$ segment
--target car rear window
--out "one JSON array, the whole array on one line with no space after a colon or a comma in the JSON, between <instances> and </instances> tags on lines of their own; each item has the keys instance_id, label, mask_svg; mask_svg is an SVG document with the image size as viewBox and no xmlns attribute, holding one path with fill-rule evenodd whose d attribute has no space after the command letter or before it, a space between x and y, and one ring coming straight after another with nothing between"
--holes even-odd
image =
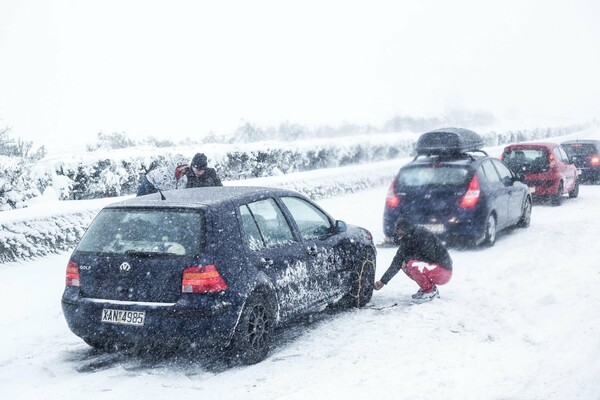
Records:
<instances>
[{"instance_id":1,"label":"car rear window","mask_svg":"<svg viewBox=\"0 0 600 400\"><path fill-rule=\"evenodd\" d=\"M445 165L422 165L403 169L399 172L398 179L399 186L417 187L422 186L439 186L443 185L458 186L465 184L469 171L467 167L461 167Z\"/></svg>"},{"instance_id":2,"label":"car rear window","mask_svg":"<svg viewBox=\"0 0 600 400\"><path fill-rule=\"evenodd\" d=\"M201 237L204 225L202 213L196 210L158 209L104 209L98 215L87 230L77 247L78 251L114 254L135 254L183 256L197 255L201 254Z\"/></svg>"},{"instance_id":3,"label":"car rear window","mask_svg":"<svg viewBox=\"0 0 600 400\"><path fill-rule=\"evenodd\" d=\"M592 155L597 153L596 148L593 144L574 143L576 144L563 144L563 148L571 155Z\"/></svg>"},{"instance_id":4,"label":"car rear window","mask_svg":"<svg viewBox=\"0 0 600 400\"><path fill-rule=\"evenodd\" d=\"M547 149L541 148L526 148L524 149L509 149L504 152L502 159L513 171L528 172L533 173L546 171L549 163Z\"/></svg>"}]
</instances>

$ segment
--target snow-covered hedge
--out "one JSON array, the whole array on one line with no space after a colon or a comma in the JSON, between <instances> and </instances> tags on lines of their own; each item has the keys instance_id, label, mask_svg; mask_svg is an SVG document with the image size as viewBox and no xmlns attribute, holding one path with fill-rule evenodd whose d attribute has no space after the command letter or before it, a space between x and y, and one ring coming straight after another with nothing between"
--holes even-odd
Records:
<instances>
[{"instance_id":1,"label":"snow-covered hedge","mask_svg":"<svg viewBox=\"0 0 600 400\"><path fill-rule=\"evenodd\" d=\"M205 152L209 159L209 165L213 166L223 181L241 180L261 177L285 175L296 172L338 167L393 159L409 155L419 134L401 133L389 133L319 139L290 142L270 141L242 144L205 144L202 148L180 147L159 148L146 146L106 151L98 151L57 159L47 158L35 164L28 164L24 161L17 162L0 159L0 171L3 177L0 181L0 211L26 206L29 199L40 196L59 199L89 199L119 196L136 193L142 175L152 163L162 166L155 182L163 190L175 188L174 171L176 165L188 162L197 151ZM482 134L487 145L495 145L520 141L541 139L566 134L576 129L571 127L500 131L490 131Z\"/></svg>"},{"instance_id":2,"label":"snow-covered hedge","mask_svg":"<svg viewBox=\"0 0 600 400\"><path fill-rule=\"evenodd\" d=\"M97 210L88 210L60 215L9 222L0 223L0 263L42 256L73 248L97 212Z\"/></svg>"}]
</instances>

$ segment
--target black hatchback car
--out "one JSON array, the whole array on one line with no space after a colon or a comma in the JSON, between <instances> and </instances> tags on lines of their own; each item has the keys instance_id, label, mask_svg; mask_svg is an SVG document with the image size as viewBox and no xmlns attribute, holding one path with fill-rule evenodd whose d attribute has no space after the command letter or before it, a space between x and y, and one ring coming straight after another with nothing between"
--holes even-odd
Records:
<instances>
[{"instance_id":1,"label":"black hatchback car","mask_svg":"<svg viewBox=\"0 0 600 400\"><path fill-rule=\"evenodd\" d=\"M389 188L384 209L383 228L388 241L393 239L395 222L402 217L428 229L444 239L477 245L484 244L491 246L495 243L497 232L505 228L516 225L523 227L529 226L532 207L532 199L527 186L522 182L523 177L515 174L501 161L480 150L483 145L483 139L476 133L467 129L455 128L445 128L425 133L419 137L416 147L417 155L414 160L400 169Z\"/></svg>"},{"instance_id":2,"label":"black hatchback car","mask_svg":"<svg viewBox=\"0 0 600 400\"><path fill-rule=\"evenodd\" d=\"M580 173L580 180L591 183L600 183L600 140L574 140L560 143L567 152Z\"/></svg>"},{"instance_id":3,"label":"black hatchback car","mask_svg":"<svg viewBox=\"0 0 600 400\"><path fill-rule=\"evenodd\" d=\"M100 211L73 252L66 270L66 286L62 299L62 306L69 328L91 346L98 348L117 348L143 344L199 348L227 348L244 363L255 363L266 357L271 333L276 326L303 314L323 310L326 305L334 304L361 307L372 297L376 258L376 253L371 234L366 230L334 219L317 205L299 193L281 189L249 187L213 187L165 192L166 201L157 193L110 205Z\"/></svg>"}]
</instances>

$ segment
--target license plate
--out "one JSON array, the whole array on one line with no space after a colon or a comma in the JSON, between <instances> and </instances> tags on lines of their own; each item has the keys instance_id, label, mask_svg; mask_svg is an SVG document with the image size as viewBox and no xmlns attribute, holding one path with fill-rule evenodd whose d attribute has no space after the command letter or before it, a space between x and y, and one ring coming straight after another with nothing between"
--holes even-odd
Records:
<instances>
[{"instance_id":1,"label":"license plate","mask_svg":"<svg viewBox=\"0 0 600 400\"><path fill-rule=\"evenodd\" d=\"M535 187L529 187L529 189L531 193L535 193L536 189Z\"/></svg>"},{"instance_id":2,"label":"license plate","mask_svg":"<svg viewBox=\"0 0 600 400\"><path fill-rule=\"evenodd\" d=\"M101 321L107 323L119 324L139 326L143 326L145 319L145 311L130 311L110 309L103 309Z\"/></svg>"},{"instance_id":3,"label":"license plate","mask_svg":"<svg viewBox=\"0 0 600 400\"><path fill-rule=\"evenodd\" d=\"M436 234L440 234L445 232L445 226L442 224L422 224L420 226Z\"/></svg>"}]
</instances>

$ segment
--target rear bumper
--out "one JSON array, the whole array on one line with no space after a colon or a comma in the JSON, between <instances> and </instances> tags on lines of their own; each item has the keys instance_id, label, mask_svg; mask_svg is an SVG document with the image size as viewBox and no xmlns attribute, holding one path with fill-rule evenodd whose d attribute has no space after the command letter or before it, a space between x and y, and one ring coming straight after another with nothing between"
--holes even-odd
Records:
<instances>
[{"instance_id":1,"label":"rear bumper","mask_svg":"<svg viewBox=\"0 0 600 400\"><path fill-rule=\"evenodd\" d=\"M526 177L525 182L529 188L530 192L533 196L550 196L556 195L558 188L560 177L555 178L541 177Z\"/></svg>"},{"instance_id":2,"label":"rear bumper","mask_svg":"<svg viewBox=\"0 0 600 400\"><path fill-rule=\"evenodd\" d=\"M128 345L163 345L168 346L188 344L203 348L223 347L228 344L237 320L237 315L231 302L225 301L216 301L204 304L152 304L147 303L119 302L97 299L75 298L64 295L62 301L62 309L68 325L72 332L86 341L102 344L120 343ZM145 311L145 320L142 326L127 325L102 322L101 318L103 309L113 309L127 311Z\"/></svg>"},{"instance_id":3,"label":"rear bumper","mask_svg":"<svg viewBox=\"0 0 600 400\"><path fill-rule=\"evenodd\" d=\"M388 238L392 238L394 234L395 222L401 217L410 220L413 224L427 228L439 237L443 239L457 239L476 240L482 238L485 230L486 216L483 212L477 212L477 210L461 210L446 216L425 216L405 215L401 214L399 210L390 209L387 206L384 211L384 233Z\"/></svg>"},{"instance_id":4,"label":"rear bumper","mask_svg":"<svg viewBox=\"0 0 600 400\"><path fill-rule=\"evenodd\" d=\"M580 171L579 179L584 181L595 180L599 180L600 178L600 167L587 167L583 168L578 168L578 171Z\"/></svg>"}]
</instances>

